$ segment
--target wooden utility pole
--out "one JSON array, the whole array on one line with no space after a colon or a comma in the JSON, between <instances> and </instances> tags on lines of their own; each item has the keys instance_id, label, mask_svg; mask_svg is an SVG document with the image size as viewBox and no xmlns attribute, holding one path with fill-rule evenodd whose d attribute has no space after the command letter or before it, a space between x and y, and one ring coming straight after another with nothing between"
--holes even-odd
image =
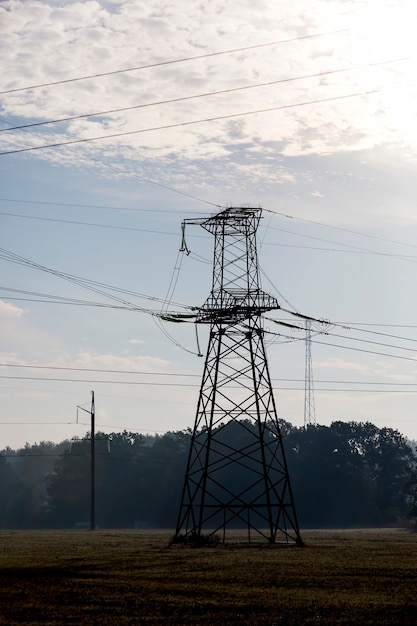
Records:
<instances>
[{"instance_id":1,"label":"wooden utility pole","mask_svg":"<svg viewBox=\"0 0 417 626\"><path fill-rule=\"evenodd\" d=\"M86 412L90 414L91 423L90 444L90 530L95 530L95 405L94 390L91 393L92 398L90 411L81 406L77 406L77 423L78 421L78 409Z\"/></svg>"}]
</instances>

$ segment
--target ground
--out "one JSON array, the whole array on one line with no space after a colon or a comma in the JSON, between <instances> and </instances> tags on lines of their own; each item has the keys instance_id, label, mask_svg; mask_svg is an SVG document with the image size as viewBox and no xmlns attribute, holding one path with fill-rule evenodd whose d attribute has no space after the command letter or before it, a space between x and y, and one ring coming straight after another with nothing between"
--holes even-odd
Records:
<instances>
[{"instance_id":1,"label":"ground","mask_svg":"<svg viewBox=\"0 0 417 626\"><path fill-rule=\"evenodd\" d=\"M170 546L171 531L0 531L0 624L39 624L43 625L82 624L238 625L299 626L314 624L343 625L417 625L417 535L400 529L367 529L354 531L342 530L303 531L304 547L255 545L251 547L238 544L194 548L178 545Z\"/></svg>"}]
</instances>

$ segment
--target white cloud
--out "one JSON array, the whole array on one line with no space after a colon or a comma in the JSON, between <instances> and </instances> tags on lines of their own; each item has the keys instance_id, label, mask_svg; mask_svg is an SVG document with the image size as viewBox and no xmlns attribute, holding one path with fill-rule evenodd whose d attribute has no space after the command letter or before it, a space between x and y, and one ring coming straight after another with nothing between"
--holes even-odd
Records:
<instances>
[{"instance_id":1,"label":"white cloud","mask_svg":"<svg viewBox=\"0 0 417 626\"><path fill-rule=\"evenodd\" d=\"M148 356L122 356L114 354L104 354L85 352L79 352L71 361L71 366L76 367L92 369L104 369L126 371L163 372L170 368L171 364L167 361L156 357Z\"/></svg>"},{"instance_id":2,"label":"white cloud","mask_svg":"<svg viewBox=\"0 0 417 626\"><path fill-rule=\"evenodd\" d=\"M280 215L265 214L261 227L262 265L280 291L304 313L340 321L405 325L413 323L415 266L391 255L415 255L415 164L417 151L415 90L403 86L415 80L415 59L381 65L368 64L415 55L415 0L301 0L295 4L277 0L244 0L238 5L217 0L195 4L162 0L139 3L133 0L72 2L11 0L0 3L0 51L3 61L0 90L38 84L343 29L340 33L105 77L0 95L0 116L17 124L151 103L359 66L352 70L261 87L152 106L20 132L0 133L1 150L177 124L181 126L60 148L1 158L6 197L38 202L31 214L49 221L19 220L5 200L3 217L11 249L42 264L111 284L164 296L180 242L180 220L186 215L205 214L220 205L261 206ZM201 371L202 362L188 353L196 350L193 329L167 328L187 351L182 352L155 328L152 321L126 312L31 303L29 316L18 308L0 309L3 351L10 362L53 366L168 373ZM46 414L53 420L74 418L74 408L93 387L109 423L161 430L192 424L199 381L191 377L186 384L116 386L103 381L162 381L163 376L45 371L41 380L15 381L22 393L50 391L50 402L11 403L1 409L20 420L24 413L39 421ZM410 362L396 360L390 370L370 354L341 352L337 345L312 345L316 378L363 380L410 380ZM208 263L184 262L174 301L201 305L210 290L212 241L189 229L187 244ZM400 407L384 407L383 394L374 394L367 413L362 394L349 395L318 394L317 410L325 397L329 419L405 416L413 422L414 402ZM17 289L81 298L87 297L54 278L12 265L8 281ZM283 106L289 108L191 125L181 123ZM296 413L302 392L281 392L289 415ZM304 360L298 355L280 376L302 378ZM105 213L99 205L148 209L143 213ZM120 230L59 223L59 219L122 226ZM395 89L349 98L333 98L387 87ZM49 200L67 204L66 208L49 206ZM178 243L164 235L178 231ZM144 184L148 178L161 183L160 187ZM369 233L373 240L358 238L358 232ZM369 248L369 254L354 254L357 248ZM291 105L329 99L320 104ZM170 192L173 188L185 194L182 198ZM22 205L15 213L30 213ZM388 244L393 239L409 247ZM347 230L324 230L324 225ZM290 356L297 346L288 346Z\"/></svg>"},{"instance_id":3,"label":"white cloud","mask_svg":"<svg viewBox=\"0 0 417 626\"><path fill-rule=\"evenodd\" d=\"M349 370L364 373L368 373L371 371L369 367L360 363L346 360L339 358L332 358L325 361L314 361L314 368L325 368L335 370Z\"/></svg>"},{"instance_id":4,"label":"white cloud","mask_svg":"<svg viewBox=\"0 0 417 626\"><path fill-rule=\"evenodd\" d=\"M346 29L338 34L164 66L7 95L2 98L2 115L31 120L62 117L162 101L362 65L362 69L163 105L148 107L36 129L39 138L22 134L3 133L5 149L149 129L258 110L337 98L333 101L158 131L145 132L77 146L77 158L82 165L84 156L122 153L130 162L152 158L162 163L171 158L188 160L223 160L233 145L236 150L246 143L259 148L276 141L275 154L291 156L369 149L381 145L398 145L417 157L415 128L416 101L410 88L403 88L415 76L415 60L366 67L370 63L377 63L417 52L411 25L415 9L412 0L401 2L401 12L389 0L376 4L318 0L293 5L265 0L262 4L242 3L237 12L217 1L190 9L164 1L147 5L134 3L74 2L57 7L41 1L31 3L15 0L2 8L1 33L7 67L3 71L3 89L140 66L224 50L289 39L332 30ZM60 160L59 152L41 151L37 157ZM365 95L371 90L397 86L403 89ZM355 93L365 93L361 97L343 98ZM257 177L255 164L248 166Z\"/></svg>"},{"instance_id":5,"label":"white cloud","mask_svg":"<svg viewBox=\"0 0 417 626\"><path fill-rule=\"evenodd\" d=\"M6 302L0 300L0 317L19 317L23 315L24 314L24 310L19 307L16 306Z\"/></svg>"}]
</instances>

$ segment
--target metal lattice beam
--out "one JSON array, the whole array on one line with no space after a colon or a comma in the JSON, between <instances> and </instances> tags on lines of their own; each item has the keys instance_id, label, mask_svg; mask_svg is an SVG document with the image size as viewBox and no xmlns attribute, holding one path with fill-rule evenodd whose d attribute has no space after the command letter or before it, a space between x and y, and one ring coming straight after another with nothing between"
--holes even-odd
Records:
<instances>
[{"instance_id":1,"label":"metal lattice beam","mask_svg":"<svg viewBox=\"0 0 417 626\"><path fill-rule=\"evenodd\" d=\"M306 319L305 324L306 334L305 341L306 345L305 362L305 388L304 411L304 427L312 426L316 426L315 400L314 395L313 370L312 366L311 343L311 321Z\"/></svg>"}]
</instances>

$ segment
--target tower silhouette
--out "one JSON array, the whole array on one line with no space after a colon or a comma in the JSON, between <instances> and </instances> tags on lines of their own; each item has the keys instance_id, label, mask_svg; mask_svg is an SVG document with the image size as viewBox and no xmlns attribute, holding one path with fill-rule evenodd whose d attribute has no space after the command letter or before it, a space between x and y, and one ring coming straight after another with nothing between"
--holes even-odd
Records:
<instances>
[{"instance_id":1,"label":"tower silhouette","mask_svg":"<svg viewBox=\"0 0 417 626\"><path fill-rule=\"evenodd\" d=\"M313 370L312 366L311 345L311 320L307 319L306 318L305 323L306 334L305 339L306 346L305 361L305 387L304 410L304 427L312 426L316 426L315 400L314 395Z\"/></svg>"},{"instance_id":2,"label":"tower silhouette","mask_svg":"<svg viewBox=\"0 0 417 626\"><path fill-rule=\"evenodd\" d=\"M226 542L231 529L247 528L247 542L251 543L254 538L271 543L283 542L302 545L282 437L273 394L265 349L262 313L279 308L277 300L260 289L256 236L263 209L232 207L224 210L211 217L185 221L189 224L199 224L214 236L214 262L211 294L197 313L196 323L209 325L209 338L194 427L192 434L174 541L197 543L220 539Z\"/></svg>"}]
</instances>

